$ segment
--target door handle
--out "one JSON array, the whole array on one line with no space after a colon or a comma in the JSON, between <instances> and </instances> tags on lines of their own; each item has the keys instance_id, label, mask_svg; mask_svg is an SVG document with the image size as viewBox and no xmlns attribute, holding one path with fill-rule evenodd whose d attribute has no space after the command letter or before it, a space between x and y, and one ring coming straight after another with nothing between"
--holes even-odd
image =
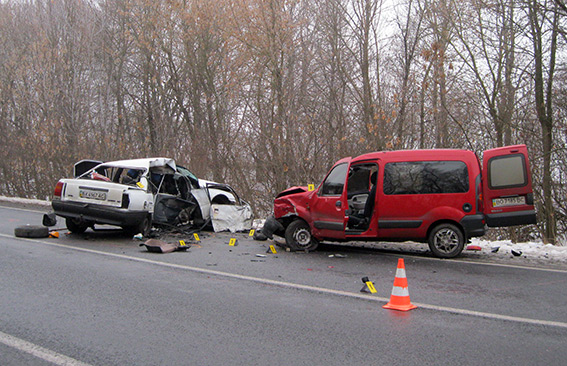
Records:
<instances>
[{"instance_id":1,"label":"door handle","mask_svg":"<svg viewBox=\"0 0 567 366\"><path fill-rule=\"evenodd\" d=\"M342 204L340 200L338 201L336 201L335 206L339 208L343 205Z\"/></svg>"}]
</instances>

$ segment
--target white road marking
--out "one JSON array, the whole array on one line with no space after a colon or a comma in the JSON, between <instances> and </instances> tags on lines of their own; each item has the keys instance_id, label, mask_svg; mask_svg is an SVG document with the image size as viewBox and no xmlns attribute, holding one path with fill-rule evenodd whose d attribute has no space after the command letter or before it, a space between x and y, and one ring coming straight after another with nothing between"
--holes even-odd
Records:
<instances>
[{"instance_id":1,"label":"white road marking","mask_svg":"<svg viewBox=\"0 0 567 366\"><path fill-rule=\"evenodd\" d=\"M91 365L66 356L21 339L10 335L0 331L0 342L8 346L30 354L38 358L59 366L91 366Z\"/></svg>"},{"instance_id":2,"label":"white road marking","mask_svg":"<svg viewBox=\"0 0 567 366\"><path fill-rule=\"evenodd\" d=\"M79 248L67 245L33 239L18 238L0 233L0 237L4 237L9 238L28 241L32 243L38 243L50 246L63 248L72 250L128 260L171 268L180 269L203 274L212 275L270 285L286 288L295 289L325 294L359 299L374 302L386 303L391 299L376 296L331 289L307 285L298 284L250 276L224 272L196 267L162 262L120 254L111 253L84 248ZM567 323L563 322L526 318L498 314L455 308L411 302L420 308L436 311L446 312L456 314L522 323L536 325L540 325L563 328L567 328Z\"/></svg>"}]
</instances>

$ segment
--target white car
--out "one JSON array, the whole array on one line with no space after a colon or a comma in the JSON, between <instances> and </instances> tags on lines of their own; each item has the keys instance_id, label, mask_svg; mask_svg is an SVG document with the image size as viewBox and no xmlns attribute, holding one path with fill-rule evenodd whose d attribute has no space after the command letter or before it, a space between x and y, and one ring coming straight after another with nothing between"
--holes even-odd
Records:
<instances>
[{"instance_id":1,"label":"white car","mask_svg":"<svg viewBox=\"0 0 567 366\"><path fill-rule=\"evenodd\" d=\"M227 185L198 179L188 169L176 165L174 160L166 158L147 158L100 163L96 161L83 160L75 164L75 178L59 180L55 187L52 205L55 214L66 219L67 228L74 233L81 233L95 224L106 224L118 226L132 233L141 233L146 236L154 225L170 226L187 225L201 229L210 224L216 232L228 230L232 232L249 230L252 226L253 217L250 205L239 198L232 188Z\"/></svg>"}]
</instances>

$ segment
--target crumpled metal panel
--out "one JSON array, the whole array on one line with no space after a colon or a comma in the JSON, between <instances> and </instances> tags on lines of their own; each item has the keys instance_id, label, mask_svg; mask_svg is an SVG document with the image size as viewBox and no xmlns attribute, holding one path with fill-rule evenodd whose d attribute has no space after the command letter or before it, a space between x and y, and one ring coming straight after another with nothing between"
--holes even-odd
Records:
<instances>
[{"instance_id":1,"label":"crumpled metal panel","mask_svg":"<svg viewBox=\"0 0 567 366\"><path fill-rule=\"evenodd\" d=\"M216 232L225 231L236 232L243 231L247 231L252 228L253 220L253 215L251 207L247 205L240 206L236 205L211 204L211 219L214 231Z\"/></svg>"}]
</instances>

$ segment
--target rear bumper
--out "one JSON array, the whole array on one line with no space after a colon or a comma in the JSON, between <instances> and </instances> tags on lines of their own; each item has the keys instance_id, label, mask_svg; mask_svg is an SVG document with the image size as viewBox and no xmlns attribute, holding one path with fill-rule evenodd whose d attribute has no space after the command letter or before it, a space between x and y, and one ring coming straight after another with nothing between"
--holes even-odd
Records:
<instances>
[{"instance_id":1,"label":"rear bumper","mask_svg":"<svg viewBox=\"0 0 567 366\"><path fill-rule=\"evenodd\" d=\"M486 231L485 223L484 218L486 217L482 214L475 214L473 215L468 215L463 218L460 222L465 231L466 238L483 236Z\"/></svg>"},{"instance_id":2,"label":"rear bumper","mask_svg":"<svg viewBox=\"0 0 567 366\"><path fill-rule=\"evenodd\" d=\"M125 209L109 207L98 205L73 202L60 201L54 200L52 203L52 208L57 215L66 218L70 218L79 219L83 221L87 221L99 224L106 224L120 226L132 226L140 223L148 215L148 211L130 211Z\"/></svg>"},{"instance_id":3,"label":"rear bumper","mask_svg":"<svg viewBox=\"0 0 567 366\"><path fill-rule=\"evenodd\" d=\"M527 210L529 211L507 212L506 213L488 214L486 216L486 222L489 227L504 227L522 225L536 224L537 223L535 210Z\"/></svg>"}]
</instances>

